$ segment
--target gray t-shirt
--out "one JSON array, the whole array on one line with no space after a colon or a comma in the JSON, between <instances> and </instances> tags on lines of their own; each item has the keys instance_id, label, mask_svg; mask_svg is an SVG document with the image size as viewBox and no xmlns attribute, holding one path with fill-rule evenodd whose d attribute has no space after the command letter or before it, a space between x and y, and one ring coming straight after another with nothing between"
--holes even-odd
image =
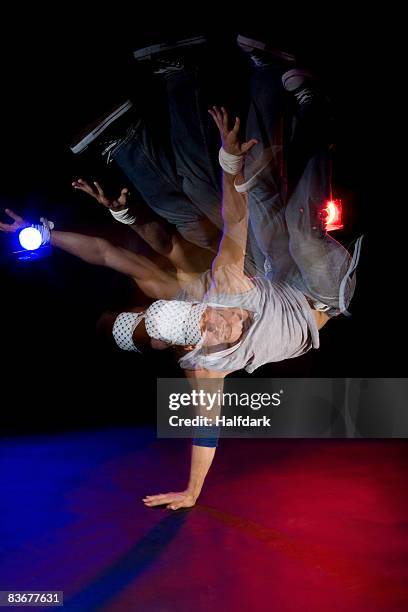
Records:
<instances>
[{"instance_id":1,"label":"gray t-shirt","mask_svg":"<svg viewBox=\"0 0 408 612\"><path fill-rule=\"evenodd\" d=\"M205 272L177 295L178 300L206 302L212 305L238 307L252 312L252 323L238 344L227 351L212 353L204 346L199 346L182 357L178 364L184 369L205 369L219 371L233 371L244 369L250 373L266 363L281 361L299 356L314 348L319 348L319 336L317 326L310 307L304 295L294 287L282 282L275 282L259 277L243 280L240 270L233 265L220 268L215 275L215 284L210 270Z\"/></svg>"}]
</instances>

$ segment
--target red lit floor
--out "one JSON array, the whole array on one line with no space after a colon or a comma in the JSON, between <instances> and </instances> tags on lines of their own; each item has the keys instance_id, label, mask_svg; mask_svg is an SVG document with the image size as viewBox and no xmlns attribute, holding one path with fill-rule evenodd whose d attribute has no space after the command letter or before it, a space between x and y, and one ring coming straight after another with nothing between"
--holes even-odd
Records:
<instances>
[{"instance_id":1,"label":"red lit floor","mask_svg":"<svg viewBox=\"0 0 408 612\"><path fill-rule=\"evenodd\" d=\"M187 476L188 442L175 440L155 440L152 429L132 428L30 437L9 438L2 441L1 490L2 494L0 590L64 590L65 600L63 610L124 612L261 611L297 611L388 612L408 610L408 515L407 504L408 440L222 440L202 497L194 510L175 512L145 508L140 500L145 494L181 489Z\"/></svg>"}]
</instances>

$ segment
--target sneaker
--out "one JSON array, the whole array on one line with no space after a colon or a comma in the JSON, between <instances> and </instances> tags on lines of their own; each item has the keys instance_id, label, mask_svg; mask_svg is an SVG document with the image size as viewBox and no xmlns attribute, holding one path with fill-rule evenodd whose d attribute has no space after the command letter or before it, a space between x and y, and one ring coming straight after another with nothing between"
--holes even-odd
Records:
<instances>
[{"instance_id":1,"label":"sneaker","mask_svg":"<svg viewBox=\"0 0 408 612\"><path fill-rule=\"evenodd\" d=\"M133 57L137 60L150 60L155 59L157 55L171 51L177 51L183 48L204 44L208 41L203 35L172 42L162 43L149 46L137 50L133 52Z\"/></svg>"},{"instance_id":2,"label":"sneaker","mask_svg":"<svg viewBox=\"0 0 408 612\"><path fill-rule=\"evenodd\" d=\"M328 97L324 95L319 86L317 79L311 73L306 70L300 69L293 69L284 73L282 77L282 82L284 89L295 97L297 103L300 107L304 107L315 102L322 104L330 105L330 101Z\"/></svg>"},{"instance_id":3,"label":"sneaker","mask_svg":"<svg viewBox=\"0 0 408 612\"><path fill-rule=\"evenodd\" d=\"M296 62L296 59L294 55L285 51L271 47L271 46L264 42L241 35L238 35L237 40L237 44L242 50L250 55L252 61L257 67L267 65L277 60L280 61L292 63Z\"/></svg>"},{"instance_id":4,"label":"sneaker","mask_svg":"<svg viewBox=\"0 0 408 612\"><path fill-rule=\"evenodd\" d=\"M295 68L292 70L288 70L282 77L282 84L286 91L294 96L299 107L305 107L313 103L321 110L325 109L326 116L331 118L331 101L322 88L315 76L306 70L299 68Z\"/></svg>"},{"instance_id":5,"label":"sneaker","mask_svg":"<svg viewBox=\"0 0 408 612\"><path fill-rule=\"evenodd\" d=\"M147 63L149 60L149 67L153 74L166 77L184 70L187 62L190 67L192 59L190 56L192 49L197 50L201 50L200 45L207 43L207 39L201 35L196 37L168 43L161 43L135 51L133 55L135 59L142 63ZM198 56L196 52L193 56L193 62L197 60ZM185 56L187 51L190 53L188 61Z\"/></svg>"},{"instance_id":6,"label":"sneaker","mask_svg":"<svg viewBox=\"0 0 408 612\"><path fill-rule=\"evenodd\" d=\"M183 70L185 66L183 58L179 57L169 57L165 58L157 58L153 60L152 66L153 74L161 76L168 76L174 74Z\"/></svg>"},{"instance_id":7,"label":"sneaker","mask_svg":"<svg viewBox=\"0 0 408 612\"><path fill-rule=\"evenodd\" d=\"M302 88L298 91L293 92L297 102L299 106L305 106L311 104L314 100L315 97L312 89L305 87L306 88Z\"/></svg>"},{"instance_id":8,"label":"sneaker","mask_svg":"<svg viewBox=\"0 0 408 612\"><path fill-rule=\"evenodd\" d=\"M133 107L133 103L129 100L128 100L117 106L111 111L97 120L82 131L73 141L70 146L71 151L75 154L83 153L91 144L100 139L101 135L106 133L107 129L111 127L114 124Z\"/></svg>"}]
</instances>

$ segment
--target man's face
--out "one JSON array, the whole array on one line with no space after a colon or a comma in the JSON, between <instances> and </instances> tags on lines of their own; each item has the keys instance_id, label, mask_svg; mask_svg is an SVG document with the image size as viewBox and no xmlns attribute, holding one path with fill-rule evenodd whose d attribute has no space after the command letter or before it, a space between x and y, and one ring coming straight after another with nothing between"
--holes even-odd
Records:
<instances>
[{"instance_id":1,"label":"man's face","mask_svg":"<svg viewBox=\"0 0 408 612\"><path fill-rule=\"evenodd\" d=\"M235 343L241 336L243 332L244 324L248 317L248 313L240 308L224 308L208 307L204 313L201 322L201 326L202 334L205 335L203 346L215 346L221 344L228 344Z\"/></svg>"}]
</instances>

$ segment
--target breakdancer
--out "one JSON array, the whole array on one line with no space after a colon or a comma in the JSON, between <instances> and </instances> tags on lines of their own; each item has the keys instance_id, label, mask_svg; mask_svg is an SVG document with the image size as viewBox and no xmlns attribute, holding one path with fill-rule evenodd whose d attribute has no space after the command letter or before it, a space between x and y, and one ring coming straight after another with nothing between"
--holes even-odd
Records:
<instances>
[{"instance_id":1,"label":"breakdancer","mask_svg":"<svg viewBox=\"0 0 408 612\"><path fill-rule=\"evenodd\" d=\"M295 357L319 345L318 332L329 319L344 311L353 294L355 280L351 278L354 262L346 251L322 231L318 213L322 198L322 145L309 149L303 164L299 182L286 203L278 187L277 158L280 152L274 141L267 143L260 137L239 143L239 119L231 130L225 110L214 108L210 111L224 141L219 160L223 169L223 198L222 202L223 236L211 269L199 276L185 268L186 261L191 263L191 256L183 259L183 243L177 240L181 257L172 258L176 273L170 274L147 259L111 245L107 241L64 232L51 231L52 243L92 263L108 266L132 276L145 293L156 301L149 307L140 307L137 313L122 313L115 318L112 331L117 345L126 350L136 350L146 341L155 348L178 347L180 365L194 386L202 387L210 381L219 388L227 374L241 368L251 372L264 363ZM195 439L193 446L190 478L186 491L146 497L143 502L149 506L163 504L172 509L194 505L214 456L216 440ZM269 258L266 278L262 271L252 278L244 271L249 216L252 224L260 229L259 243ZM98 184L93 187L79 180L75 187L88 192L114 212L118 220L137 227L137 219L127 209L126 191L117 201L108 200ZM23 221L14 214L14 225L0 227L11 232L22 226ZM267 64L260 67L257 78L270 75L271 69ZM274 83L269 89L275 91L278 72L274 69ZM285 76L284 84L297 76L292 73ZM303 87L299 99L308 98ZM260 147L253 160L249 157Z\"/></svg>"},{"instance_id":2,"label":"breakdancer","mask_svg":"<svg viewBox=\"0 0 408 612\"><path fill-rule=\"evenodd\" d=\"M182 286L176 277L168 274L146 258L113 246L104 240L67 232L47 231L52 244L95 264L106 265L131 276L143 290L155 300L148 308L140 308L138 313L121 313L114 322L113 334L118 345L125 350L135 350L146 341L150 341L155 349L175 345L183 354L178 361L192 384L200 388L210 379L220 389L225 375L243 367L251 372L264 363L295 357L318 345L318 332L329 320L331 308L339 312L339 286L333 286L325 299L331 302L329 312L318 311L313 306L313 299L323 300L323 296L312 286L309 297L293 286L259 277L249 278L244 271L244 266L248 221L247 191L249 182L243 172L243 159L258 143L253 139L241 144L238 137L239 119L230 130L228 123L228 115L224 109L212 108L211 113L221 134L223 146L220 155L223 172L223 194L222 211L224 222L224 234L210 271L193 280L191 284ZM165 504L170 509L193 506L196 501L215 453L215 444L203 446L197 439L193 445L190 478L186 491L144 497L144 503L148 506ZM14 221L12 225L0 224L2 231L16 231L25 225L24 220L8 210ZM350 263L349 255L342 249L339 256L340 267ZM302 184L303 207L307 206L309 200ZM305 235L305 241L316 239L311 231ZM354 288L349 282L347 304ZM305 173L307 178L314 167L308 166ZM123 218L128 217L129 211L122 207ZM287 218L292 218L290 209Z\"/></svg>"}]
</instances>

